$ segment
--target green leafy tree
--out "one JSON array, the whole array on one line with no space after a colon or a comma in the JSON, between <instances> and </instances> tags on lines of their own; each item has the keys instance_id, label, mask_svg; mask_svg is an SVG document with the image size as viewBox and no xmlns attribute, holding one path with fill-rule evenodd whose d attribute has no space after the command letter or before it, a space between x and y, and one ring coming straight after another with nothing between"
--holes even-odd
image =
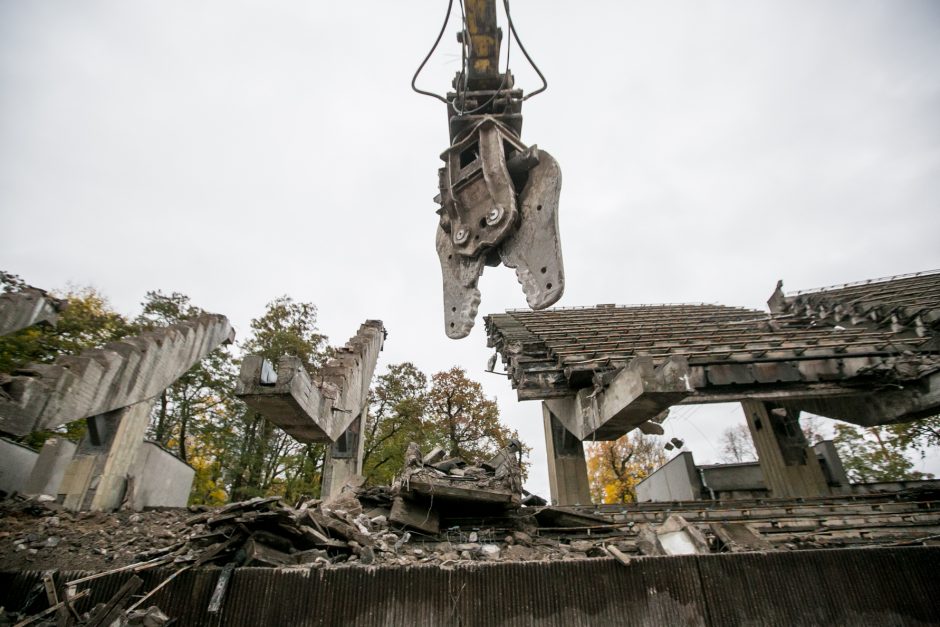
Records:
<instances>
[{"instance_id":1,"label":"green leafy tree","mask_svg":"<svg viewBox=\"0 0 940 627\"><path fill-rule=\"evenodd\" d=\"M862 428L845 423L836 423L835 428L835 436L834 441L850 480L854 482L871 482L929 479L932 475L913 470L913 461L906 455L907 447L903 439L893 432L891 427L883 426Z\"/></svg>"},{"instance_id":2,"label":"green leafy tree","mask_svg":"<svg viewBox=\"0 0 940 627\"><path fill-rule=\"evenodd\" d=\"M425 446L426 436L423 427L423 418L427 402L427 377L410 362L389 365L387 373L378 377L370 392L369 412L363 435L364 439L363 474L369 484L378 485L390 483L393 478L403 467L405 450L411 440Z\"/></svg>"},{"instance_id":3,"label":"green leafy tree","mask_svg":"<svg viewBox=\"0 0 940 627\"><path fill-rule=\"evenodd\" d=\"M449 370L433 374L431 387L427 395L426 404L425 431L429 445L441 446L449 456L461 458L470 463L484 461L509 443L510 439L517 439L519 434L500 423L497 402L484 396L481 384L468 378L464 369L455 366Z\"/></svg>"},{"instance_id":4,"label":"green leafy tree","mask_svg":"<svg viewBox=\"0 0 940 627\"><path fill-rule=\"evenodd\" d=\"M940 414L906 423L891 425L888 428L895 437L898 445L918 453L923 458L929 453L936 453L935 449L940 448Z\"/></svg>"}]
</instances>

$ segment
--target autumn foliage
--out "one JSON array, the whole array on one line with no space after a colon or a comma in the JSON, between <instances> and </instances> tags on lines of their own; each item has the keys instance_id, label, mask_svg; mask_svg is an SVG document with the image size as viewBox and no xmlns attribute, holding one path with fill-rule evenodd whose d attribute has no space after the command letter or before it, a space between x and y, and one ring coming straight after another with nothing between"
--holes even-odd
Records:
<instances>
[{"instance_id":1,"label":"autumn foliage","mask_svg":"<svg viewBox=\"0 0 940 627\"><path fill-rule=\"evenodd\" d=\"M644 435L637 430L614 441L606 441L587 444L587 466L592 500L596 503L627 503L636 501L635 486L666 461L662 440L658 438Z\"/></svg>"}]
</instances>

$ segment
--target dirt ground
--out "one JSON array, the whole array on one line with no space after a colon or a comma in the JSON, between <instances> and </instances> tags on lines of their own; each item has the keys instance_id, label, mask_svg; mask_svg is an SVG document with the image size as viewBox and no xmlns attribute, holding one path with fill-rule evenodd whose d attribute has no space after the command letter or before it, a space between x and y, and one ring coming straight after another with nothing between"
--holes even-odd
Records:
<instances>
[{"instance_id":1,"label":"dirt ground","mask_svg":"<svg viewBox=\"0 0 940 627\"><path fill-rule=\"evenodd\" d=\"M0 570L78 570L103 571L138 562L142 552L177 543L187 530L183 522L194 514L186 509L173 509L146 511L141 513L127 512L104 513L96 512L71 513L52 503L41 503L7 500L0 503Z\"/></svg>"}]
</instances>

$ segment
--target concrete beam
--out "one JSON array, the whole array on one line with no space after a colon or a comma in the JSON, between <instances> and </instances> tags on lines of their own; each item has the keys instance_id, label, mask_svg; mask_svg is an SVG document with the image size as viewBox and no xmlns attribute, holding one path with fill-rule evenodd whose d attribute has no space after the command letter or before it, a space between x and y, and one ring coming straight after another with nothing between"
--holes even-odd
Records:
<instances>
[{"instance_id":1,"label":"concrete beam","mask_svg":"<svg viewBox=\"0 0 940 627\"><path fill-rule=\"evenodd\" d=\"M758 401L743 401L742 405L756 450L764 481L773 498L825 496L829 494L828 485L814 450L809 446L799 424L799 413Z\"/></svg>"},{"instance_id":2,"label":"concrete beam","mask_svg":"<svg viewBox=\"0 0 940 627\"><path fill-rule=\"evenodd\" d=\"M636 358L625 367L601 382L601 386L579 390L576 396L559 399L551 399L544 401L569 431L580 440L615 440L687 397L694 391L688 380L689 370L687 362L682 359L670 359L656 369L649 358Z\"/></svg>"},{"instance_id":3,"label":"concrete beam","mask_svg":"<svg viewBox=\"0 0 940 627\"><path fill-rule=\"evenodd\" d=\"M265 381L261 373L269 366L262 357L254 355L244 358L235 394L250 407L264 416L300 442L332 442L330 435L333 431L332 399L322 394L319 386L312 382L300 359L293 357L281 357L276 369L276 378L273 384Z\"/></svg>"},{"instance_id":4,"label":"concrete beam","mask_svg":"<svg viewBox=\"0 0 940 627\"><path fill-rule=\"evenodd\" d=\"M55 324L59 313L65 306L65 301L49 297L45 291L29 287L17 292L0 294L0 337L9 334L38 323Z\"/></svg>"},{"instance_id":5,"label":"concrete beam","mask_svg":"<svg viewBox=\"0 0 940 627\"><path fill-rule=\"evenodd\" d=\"M88 432L79 444L74 456L66 470L59 488L59 499L66 508L74 510L89 510L110 511L119 507L127 489L127 480L142 448L152 405L149 400L128 407L88 418Z\"/></svg>"},{"instance_id":6,"label":"concrete beam","mask_svg":"<svg viewBox=\"0 0 940 627\"><path fill-rule=\"evenodd\" d=\"M321 493L321 498L328 499L339 495L347 481L354 476L361 475L364 452L364 439L361 435L362 426L366 412L356 418L338 440L330 445L325 456Z\"/></svg>"},{"instance_id":7,"label":"concrete beam","mask_svg":"<svg viewBox=\"0 0 940 627\"><path fill-rule=\"evenodd\" d=\"M283 358L279 361L275 378L271 380L261 356L250 356L244 360L235 395L300 442L336 442L362 413L368 402L369 389L379 354L384 344L385 330L381 321L367 320L359 329L356 335L330 359L318 374L317 381L313 381L297 358Z\"/></svg>"},{"instance_id":8,"label":"concrete beam","mask_svg":"<svg viewBox=\"0 0 940 627\"><path fill-rule=\"evenodd\" d=\"M87 350L76 356L59 357L54 364L32 364L18 375L6 378L0 388L0 431L23 435L42 429L50 429L75 420L106 413L152 399L219 345L234 338L234 333L226 317L214 314L205 314L195 319L107 344L100 349Z\"/></svg>"},{"instance_id":9,"label":"concrete beam","mask_svg":"<svg viewBox=\"0 0 940 627\"><path fill-rule=\"evenodd\" d=\"M331 433L331 439L335 441L363 411L368 403L371 382L379 355L383 347L386 333L383 323L379 320L367 320L359 329L356 335L348 341L346 345L337 350L334 356L319 373L326 389L326 384L332 384L338 392L333 401L334 422Z\"/></svg>"},{"instance_id":10,"label":"concrete beam","mask_svg":"<svg viewBox=\"0 0 940 627\"><path fill-rule=\"evenodd\" d=\"M780 402L781 405L796 411L803 411L856 424L864 427L907 422L935 415L940 414L940 371L917 381L903 383L896 387L879 389L869 393L831 398L819 398Z\"/></svg>"},{"instance_id":11,"label":"concrete beam","mask_svg":"<svg viewBox=\"0 0 940 627\"><path fill-rule=\"evenodd\" d=\"M542 405L551 499L554 505L587 505L591 503L590 491L583 443L568 430L562 421L562 416L556 415L546 401Z\"/></svg>"}]
</instances>

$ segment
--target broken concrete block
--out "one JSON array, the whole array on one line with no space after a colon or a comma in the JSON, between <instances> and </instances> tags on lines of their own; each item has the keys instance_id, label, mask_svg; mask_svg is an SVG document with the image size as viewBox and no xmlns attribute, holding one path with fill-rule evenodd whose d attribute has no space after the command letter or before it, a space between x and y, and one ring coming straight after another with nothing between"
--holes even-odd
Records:
<instances>
[{"instance_id":1,"label":"broken concrete block","mask_svg":"<svg viewBox=\"0 0 940 627\"><path fill-rule=\"evenodd\" d=\"M644 423L658 416L662 412L691 394L694 390L689 381L690 372L687 360L675 356L656 368L649 357L637 357L619 371L595 375L595 385L579 391L576 396L545 400L546 404L570 432L580 440L615 440Z\"/></svg>"},{"instance_id":2,"label":"broken concrete block","mask_svg":"<svg viewBox=\"0 0 940 627\"><path fill-rule=\"evenodd\" d=\"M354 518L362 514L363 510L361 503L358 499L352 492L344 491L338 495L323 502L319 506L320 510L325 514L333 513L337 515L341 518L348 516Z\"/></svg>"},{"instance_id":3,"label":"broken concrete block","mask_svg":"<svg viewBox=\"0 0 940 627\"><path fill-rule=\"evenodd\" d=\"M663 548L668 555L679 555L705 553L709 552L707 541L700 531L678 514L673 514L655 531Z\"/></svg>"},{"instance_id":4,"label":"broken concrete block","mask_svg":"<svg viewBox=\"0 0 940 627\"><path fill-rule=\"evenodd\" d=\"M570 542L569 547L570 545L571 550L585 553L594 547L594 543L589 541L583 540L575 540Z\"/></svg>"},{"instance_id":5,"label":"broken concrete block","mask_svg":"<svg viewBox=\"0 0 940 627\"><path fill-rule=\"evenodd\" d=\"M281 566L295 563L293 556L259 542L255 537L251 537L244 543L244 548L246 555L246 566Z\"/></svg>"},{"instance_id":6,"label":"broken concrete block","mask_svg":"<svg viewBox=\"0 0 940 627\"><path fill-rule=\"evenodd\" d=\"M423 464L427 465L431 465L436 463L443 459L445 452L443 448L439 447L435 447L431 452L424 456L422 460Z\"/></svg>"},{"instance_id":7,"label":"broken concrete block","mask_svg":"<svg viewBox=\"0 0 940 627\"><path fill-rule=\"evenodd\" d=\"M439 530L439 513L429 505L425 505L400 497L396 497L393 502L389 520L393 522L431 534L437 534Z\"/></svg>"},{"instance_id":8,"label":"broken concrete block","mask_svg":"<svg viewBox=\"0 0 940 627\"><path fill-rule=\"evenodd\" d=\"M637 530L636 546L642 555L653 556L657 556L666 555L666 552L660 541L660 539L656 532L646 523L642 523L636 526Z\"/></svg>"},{"instance_id":9,"label":"broken concrete block","mask_svg":"<svg viewBox=\"0 0 940 627\"><path fill-rule=\"evenodd\" d=\"M39 323L54 325L57 321L58 315L66 306L66 301L50 297L44 290L28 287L16 292L0 294L0 337Z\"/></svg>"},{"instance_id":10,"label":"broken concrete block","mask_svg":"<svg viewBox=\"0 0 940 627\"><path fill-rule=\"evenodd\" d=\"M466 465L466 462L459 458L448 458L436 463L431 464L432 467L443 472L448 473L454 468Z\"/></svg>"},{"instance_id":11,"label":"broken concrete block","mask_svg":"<svg viewBox=\"0 0 940 627\"><path fill-rule=\"evenodd\" d=\"M484 559L491 560L498 560L500 556L500 549L498 545L492 544L485 544L480 548L480 552Z\"/></svg>"},{"instance_id":12,"label":"broken concrete block","mask_svg":"<svg viewBox=\"0 0 940 627\"><path fill-rule=\"evenodd\" d=\"M709 525L719 542L722 549L731 552L760 551L773 549L771 543L760 535L752 526L746 523L713 523Z\"/></svg>"}]
</instances>

